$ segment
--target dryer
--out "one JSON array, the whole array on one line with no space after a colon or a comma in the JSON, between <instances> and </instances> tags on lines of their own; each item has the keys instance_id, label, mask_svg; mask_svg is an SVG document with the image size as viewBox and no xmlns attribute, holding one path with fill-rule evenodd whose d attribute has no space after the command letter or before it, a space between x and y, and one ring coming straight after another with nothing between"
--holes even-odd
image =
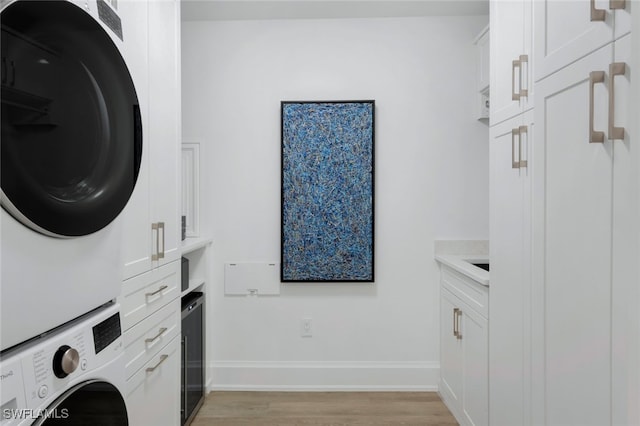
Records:
<instances>
[{"instance_id":1,"label":"dryer","mask_svg":"<svg viewBox=\"0 0 640 426\"><path fill-rule=\"evenodd\" d=\"M84 426L88 425L101 426L128 426L128 411L125 399L125 362L118 304L112 304L85 315L40 338L14 348L0 357L0 426L39 425L52 426L58 424Z\"/></svg>"},{"instance_id":2,"label":"dryer","mask_svg":"<svg viewBox=\"0 0 640 426\"><path fill-rule=\"evenodd\" d=\"M2 2L1 18L2 72L1 199L0 350L4 350L52 329L116 298L120 292L122 276L122 226L120 216L134 189L140 168L143 146L143 114L146 78L146 2L142 1L40 1L19 0Z\"/></svg>"}]
</instances>

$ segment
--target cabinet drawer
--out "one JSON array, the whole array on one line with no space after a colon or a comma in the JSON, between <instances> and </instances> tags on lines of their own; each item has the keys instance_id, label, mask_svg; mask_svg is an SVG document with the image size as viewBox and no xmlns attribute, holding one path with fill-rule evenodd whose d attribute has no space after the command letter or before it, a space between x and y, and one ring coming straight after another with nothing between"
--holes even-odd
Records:
<instances>
[{"instance_id":1,"label":"cabinet drawer","mask_svg":"<svg viewBox=\"0 0 640 426\"><path fill-rule=\"evenodd\" d=\"M165 344L173 339L180 331L180 301L176 298L164 307L125 332L123 337L125 348L126 376L128 378L153 357Z\"/></svg>"},{"instance_id":2,"label":"cabinet drawer","mask_svg":"<svg viewBox=\"0 0 640 426\"><path fill-rule=\"evenodd\" d=\"M488 288L442 264L441 276L442 286L450 291L483 317L488 318L489 301Z\"/></svg>"},{"instance_id":3,"label":"cabinet drawer","mask_svg":"<svg viewBox=\"0 0 640 426\"><path fill-rule=\"evenodd\" d=\"M179 296L180 288L180 262L176 261L127 280L123 282L123 288L121 297L119 301L121 305L122 321L124 330L128 329Z\"/></svg>"},{"instance_id":4,"label":"cabinet drawer","mask_svg":"<svg viewBox=\"0 0 640 426\"><path fill-rule=\"evenodd\" d=\"M155 425L178 426L180 422L179 414L180 406L180 339L178 335L165 346L146 364L126 382L126 399L129 412L129 425Z\"/></svg>"}]
</instances>

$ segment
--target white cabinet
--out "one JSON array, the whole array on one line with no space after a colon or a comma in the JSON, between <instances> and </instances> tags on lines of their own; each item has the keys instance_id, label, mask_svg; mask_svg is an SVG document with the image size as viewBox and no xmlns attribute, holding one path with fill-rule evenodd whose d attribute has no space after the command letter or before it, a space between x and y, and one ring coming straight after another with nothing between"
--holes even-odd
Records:
<instances>
[{"instance_id":1,"label":"white cabinet","mask_svg":"<svg viewBox=\"0 0 640 426\"><path fill-rule=\"evenodd\" d=\"M572 63L629 32L631 27L630 1L613 1L605 0L575 1L541 0L535 2L535 42L536 80L539 80Z\"/></svg>"},{"instance_id":2,"label":"white cabinet","mask_svg":"<svg viewBox=\"0 0 640 426\"><path fill-rule=\"evenodd\" d=\"M441 269L441 296L440 300L441 336L441 379L439 385L439 391L444 401L459 422L464 425L489 425L488 404L488 329L487 308L488 289L442 264Z\"/></svg>"},{"instance_id":3,"label":"white cabinet","mask_svg":"<svg viewBox=\"0 0 640 426\"><path fill-rule=\"evenodd\" d=\"M143 145L142 164L135 191L124 212L125 235L123 248L124 256L124 275L125 279L178 259L180 254L179 184L180 132L180 111L179 2L172 0L148 1L148 98L144 100L148 117L143 121L148 124L143 130Z\"/></svg>"},{"instance_id":4,"label":"white cabinet","mask_svg":"<svg viewBox=\"0 0 640 426\"><path fill-rule=\"evenodd\" d=\"M129 425L155 425L178 426L180 422L180 382L179 378L180 360L180 338L176 336L153 357L133 376L127 382L127 390L126 395L129 418Z\"/></svg>"},{"instance_id":5,"label":"white cabinet","mask_svg":"<svg viewBox=\"0 0 640 426\"><path fill-rule=\"evenodd\" d=\"M530 154L535 132L533 122L534 114L531 110L490 128L490 254L491 264L490 319L489 334L490 420L492 425L521 425L530 409L528 386L530 382L530 344L527 339L531 313L530 229L531 225L531 181L529 172L532 162Z\"/></svg>"},{"instance_id":6,"label":"white cabinet","mask_svg":"<svg viewBox=\"0 0 640 426\"><path fill-rule=\"evenodd\" d=\"M533 248L533 369L533 424L577 424L584 425L629 424L627 417L630 407L628 379L623 372L638 359L629 359L628 342L637 341L637 336L626 336L628 313L626 302L637 284L632 268L635 236L629 231L634 229L633 209L629 203L638 183L633 180L630 149L634 144L625 111L630 99L623 99L629 92L629 67L620 75L615 75L613 63L627 61L629 54L629 36L608 44L566 66L538 83L535 118L538 128L533 157L546 159L533 164ZM625 126L624 135L614 135L614 126Z\"/></svg>"},{"instance_id":7,"label":"white cabinet","mask_svg":"<svg viewBox=\"0 0 640 426\"><path fill-rule=\"evenodd\" d=\"M490 50L491 60L490 68L491 94L491 124L494 125L525 111L533 107L532 16L532 0L503 1L499 0L492 0L490 4L491 34L491 46Z\"/></svg>"}]
</instances>

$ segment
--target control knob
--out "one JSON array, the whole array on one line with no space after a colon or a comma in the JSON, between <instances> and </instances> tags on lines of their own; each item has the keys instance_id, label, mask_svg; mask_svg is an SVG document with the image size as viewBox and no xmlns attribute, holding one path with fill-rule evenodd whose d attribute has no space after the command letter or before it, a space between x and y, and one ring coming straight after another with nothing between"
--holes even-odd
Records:
<instances>
[{"instance_id":1,"label":"control knob","mask_svg":"<svg viewBox=\"0 0 640 426\"><path fill-rule=\"evenodd\" d=\"M79 354L77 350L67 345L62 345L56 352L53 358L53 371L56 377L63 378L74 372L77 368L79 364Z\"/></svg>"}]
</instances>

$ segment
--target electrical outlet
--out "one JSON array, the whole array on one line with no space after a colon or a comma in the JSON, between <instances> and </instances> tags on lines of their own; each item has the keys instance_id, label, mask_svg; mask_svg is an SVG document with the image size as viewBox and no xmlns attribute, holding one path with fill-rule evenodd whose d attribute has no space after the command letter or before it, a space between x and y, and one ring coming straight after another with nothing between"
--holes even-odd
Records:
<instances>
[{"instance_id":1,"label":"electrical outlet","mask_svg":"<svg viewBox=\"0 0 640 426\"><path fill-rule=\"evenodd\" d=\"M312 337L312 319L310 318L303 318L301 321L301 337Z\"/></svg>"}]
</instances>

